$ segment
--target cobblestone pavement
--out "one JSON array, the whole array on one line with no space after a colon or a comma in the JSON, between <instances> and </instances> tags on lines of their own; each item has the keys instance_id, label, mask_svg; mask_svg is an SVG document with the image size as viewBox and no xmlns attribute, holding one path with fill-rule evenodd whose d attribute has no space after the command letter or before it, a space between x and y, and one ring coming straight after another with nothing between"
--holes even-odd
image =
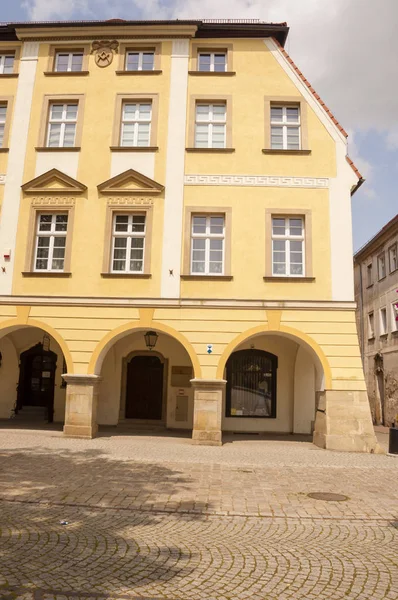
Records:
<instances>
[{"instance_id":1,"label":"cobblestone pavement","mask_svg":"<svg viewBox=\"0 0 398 600\"><path fill-rule=\"evenodd\" d=\"M221 448L194 447L186 438L108 435L90 441L63 439L57 431L0 430L0 599L8 600L119 600L123 599L216 600L398 600L398 457L325 452L307 443L282 440L237 441L234 437ZM310 492L332 492L347 495L346 502L325 502L307 497Z\"/></svg>"}]
</instances>

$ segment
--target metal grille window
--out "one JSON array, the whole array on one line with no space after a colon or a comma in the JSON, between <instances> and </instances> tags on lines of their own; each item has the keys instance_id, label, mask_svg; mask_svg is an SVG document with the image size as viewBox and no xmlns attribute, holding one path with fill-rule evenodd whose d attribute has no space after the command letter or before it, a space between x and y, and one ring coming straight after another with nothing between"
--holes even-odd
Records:
<instances>
[{"instance_id":1,"label":"metal grille window","mask_svg":"<svg viewBox=\"0 0 398 600\"><path fill-rule=\"evenodd\" d=\"M56 53L55 68L55 72L75 72L82 71L83 59L83 52L71 52L67 53L61 52Z\"/></svg>"},{"instance_id":2,"label":"metal grille window","mask_svg":"<svg viewBox=\"0 0 398 600\"><path fill-rule=\"evenodd\" d=\"M64 267L68 218L68 214L49 214L45 213L38 216L36 240L34 271L63 271Z\"/></svg>"},{"instance_id":3,"label":"metal grille window","mask_svg":"<svg viewBox=\"0 0 398 600\"><path fill-rule=\"evenodd\" d=\"M114 215L113 224L112 257L112 272L142 273L144 270L145 233L146 233L146 219L145 214L120 214Z\"/></svg>"},{"instance_id":4,"label":"metal grille window","mask_svg":"<svg viewBox=\"0 0 398 600\"><path fill-rule=\"evenodd\" d=\"M78 112L78 103L52 103L50 107L48 128L47 143L47 147L74 147Z\"/></svg>"},{"instance_id":5,"label":"metal grille window","mask_svg":"<svg viewBox=\"0 0 398 600\"><path fill-rule=\"evenodd\" d=\"M223 72L227 71L227 56L226 52L201 52L198 56L198 70L206 72Z\"/></svg>"},{"instance_id":6,"label":"metal grille window","mask_svg":"<svg viewBox=\"0 0 398 600\"><path fill-rule=\"evenodd\" d=\"M14 66L15 56L12 54L2 54L4 55L0 55L0 74L12 74L14 71Z\"/></svg>"},{"instance_id":7,"label":"metal grille window","mask_svg":"<svg viewBox=\"0 0 398 600\"><path fill-rule=\"evenodd\" d=\"M154 69L154 59L155 53L152 51L131 51L126 53L126 71L149 71Z\"/></svg>"},{"instance_id":8,"label":"metal grille window","mask_svg":"<svg viewBox=\"0 0 398 600\"><path fill-rule=\"evenodd\" d=\"M296 150L300 149L300 111L299 106L271 106L271 149L292 150Z\"/></svg>"},{"instance_id":9,"label":"metal grille window","mask_svg":"<svg viewBox=\"0 0 398 600\"><path fill-rule=\"evenodd\" d=\"M215 216L197 215L192 217L192 223L191 264L191 274L208 275L222 275L224 272L224 253L225 231L225 218L223 215Z\"/></svg>"},{"instance_id":10,"label":"metal grille window","mask_svg":"<svg viewBox=\"0 0 398 600\"><path fill-rule=\"evenodd\" d=\"M220 103L218 104L196 104L196 111L195 136L195 147L200 148L226 148L226 103Z\"/></svg>"},{"instance_id":11,"label":"metal grille window","mask_svg":"<svg viewBox=\"0 0 398 600\"><path fill-rule=\"evenodd\" d=\"M145 103L124 103L123 108L121 131L121 146L128 146L149 147L150 143L151 124L152 112L152 105L149 101Z\"/></svg>"},{"instance_id":12,"label":"metal grille window","mask_svg":"<svg viewBox=\"0 0 398 600\"><path fill-rule=\"evenodd\" d=\"M7 110L7 105L5 104L0 104L0 147L3 147L5 128Z\"/></svg>"},{"instance_id":13,"label":"metal grille window","mask_svg":"<svg viewBox=\"0 0 398 600\"><path fill-rule=\"evenodd\" d=\"M293 217L288 218L274 217L272 220L272 273L276 276L305 276L304 261L304 222L303 218Z\"/></svg>"}]
</instances>

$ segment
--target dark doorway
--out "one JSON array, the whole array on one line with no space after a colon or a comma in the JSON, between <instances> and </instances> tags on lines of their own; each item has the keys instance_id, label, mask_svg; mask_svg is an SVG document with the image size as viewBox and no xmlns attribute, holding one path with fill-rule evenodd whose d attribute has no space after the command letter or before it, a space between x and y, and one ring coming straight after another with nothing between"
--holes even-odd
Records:
<instances>
[{"instance_id":1,"label":"dark doorway","mask_svg":"<svg viewBox=\"0 0 398 600\"><path fill-rule=\"evenodd\" d=\"M131 359L127 366L126 410L126 418L152 420L162 420L163 390L163 374L164 366L158 356L147 356L136 356Z\"/></svg>"},{"instance_id":2,"label":"dark doorway","mask_svg":"<svg viewBox=\"0 0 398 600\"><path fill-rule=\"evenodd\" d=\"M25 407L41 407L45 409L45 416L49 423L53 422L54 406L54 387L57 356L55 353L49 350L45 350L42 343L39 343L21 354L20 359L20 371L17 398L17 407L16 412L21 411Z\"/></svg>"}]
</instances>

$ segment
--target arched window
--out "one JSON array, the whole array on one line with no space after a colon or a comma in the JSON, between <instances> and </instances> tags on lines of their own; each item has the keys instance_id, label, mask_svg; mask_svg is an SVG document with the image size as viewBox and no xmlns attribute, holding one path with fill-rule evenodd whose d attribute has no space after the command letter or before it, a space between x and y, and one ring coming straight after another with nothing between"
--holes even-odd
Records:
<instances>
[{"instance_id":1,"label":"arched window","mask_svg":"<svg viewBox=\"0 0 398 600\"><path fill-rule=\"evenodd\" d=\"M277 356L261 350L249 349L234 352L227 361L226 370L227 385L226 390L226 417L237 417L276 418L276 372L278 364Z\"/></svg>"}]
</instances>

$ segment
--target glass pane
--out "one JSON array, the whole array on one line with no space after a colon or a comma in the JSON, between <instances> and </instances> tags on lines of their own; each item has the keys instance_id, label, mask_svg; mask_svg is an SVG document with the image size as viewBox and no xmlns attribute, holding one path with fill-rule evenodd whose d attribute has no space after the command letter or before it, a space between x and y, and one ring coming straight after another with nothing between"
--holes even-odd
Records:
<instances>
[{"instance_id":1,"label":"glass pane","mask_svg":"<svg viewBox=\"0 0 398 600\"><path fill-rule=\"evenodd\" d=\"M224 148L225 146L225 125L213 125L212 128L212 147L220 148Z\"/></svg>"},{"instance_id":2,"label":"glass pane","mask_svg":"<svg viewBox=\"0 0 398 600\"><path fill-rule=\"evenodd\" d=\"M55 249L64 249L65 247L66 241L66 237L60 237L56 236L58 237L54 237L54 252L55 254Z\"/></svg>"},{"instance_id":3,"label":"glass pane","mask_svg":"<svg viewBox=\"0 0 398 600\"><path fill-rule=\"evenodd\" d=\"M68 67L69 54L57 54L56 65L56 71L62 72L66 72Z\"/></svg>"},{"instance_id":4,"label":"glass pane","mask_svg":"<svg viewBox=\"0 0 398 600\"><path fill-rule=\"evenodd\" d=\"M125 260L117 260L116 257L113 261L112 267L113 271L124 271L125 269Z\"/></svg>"},{"instance_id":5,"label":"glass pane","mask_svg":"<svg viewBox=\"0 0 398 600\"><path fill-rule=\"evenodd\" d=\"M300 236L302 235L302 231L303 223L301 219L289 219L290 236L291 235L295 235Z\"/></svg>"},{"instance_id":6,"label":"glass pane","mask_svg":"<svg viewBox=\"0 0 398 600\"><path fill-rule=\"evenodd\" d=\"M48 255L48 251L50 244L50 237L39 237L38 240L38 253L37 251L38 256L43 257L49 256Z\"/></svg>"},{"instance_id":7,"label":"glass pane","mask_svg":"<svg viewBox=\"0 0 398 600\"><path fill-rule=\"evenodd\" d=\"M63 115L63 110L64 106L61 104L52 104L50 108L50 119L53 120L61 120Z\"/></svg>"},{"instance_id":8,"label":"glass pane","mask_svg":"<svg viewBox=\"0 0 398 600\"><path fill-rule=\"evenodd\" d=\"M65 123L64 136L63 147L73 147L75 142L75 136L76 124L68 123L66 125Z\"/></svg>"},{"instance_id":9,"label":"glass pane","mask_svg":"<svg viewBox=\"0 0 398 600\"><path fill-rule=\"evenodd\" d=\"M194 216L192 220L192 229L193 233L206 233L206 217L198 216Z\"/></svg>"},{"instance_id":10,"label":"glass pane","mask_svg":"<svg viewBox=\"0 0 398 600\"><path fill-rule=\"evenodd\" d=\"M134 144L134 136L135 124L133 123L125 123L122 126L121 146L133 146Z\"/></svg>"},{"instance_id":11,"label":"glass pane","mask_svg":"<svg viewBox=\"0 0 398 600\"><path fill-rule=\"evenodd\" d=\"M140 104L139 107L139 119L146 120L150 120L151 118L151 112L152 106L149 102L148 104Z\"/></svg>"},{"instance_id":12,"label":"glass pane","mask_svg":"<svg viewBox=\"0 0 398 600\"><path fill-rule=\"evenodd\" d=\"M143 261L131 260L130 263L130 271L135 272L141 272L143 269Z\"/></svg>"},{"instance_id":13,"label":"glass pane","mask_svg":"<svg viewBox=\"0 0 398 600\"><path fill-rule=\"evenodd\" d=\"M192 255L193 262L194 261L204 261L205 259L205 250L193 250Z\"/></svg>"},{"instance_id":14,"label":"glass pane","mask_svg":"<svg viewBox=\"0 0 398 600\"><path fill-rule=\"evenodd\" d=\"M223 268L222 262L210 262L209 267L209 272L211 273L218 274L222 274Z\"/></svg>"},{"instance_id":15,"label":"glass pane","mask_svg":"<svg viewBox=\"0 0 398 600\"><path fill-rule=\"evenodd\" d=\"M54 270L63 270L64 266L64 260L63 258L61 259L53 259L51 263L51 269Z\"/></svg>"},{"instance_id":16,"label":"glass pane","mask_svg":"<svg viewBox=\"0 0 398 600\"><path fill-rule=\"evenodd\" d=\"M211 59L211 55L209 54L201 54L203 53L199 54L199 66L198 70L201 71L210 71Z\"/></svg>"},{"instance_id":17,"label":"glass pane","mask_svg":"<svg viewBox=\"0 0 398 600\"><path fill-rule=\"evenodd\" d=\"M224 240L222 239L210 239L210 250L213 251L222 251L223 247Z\"/></svg>"},{"instance_id":18,"label":"glass pane","mask_svg":"<svg viewBox=\"0 0 398 600\"><path fill-rule=\"evenodd\" d=\"M274 149L283 149L283 127L278 127L272 126L271 129L271 148Z\"/></svg>"},{"instance_id":19,"label":"glass pane","mask_svg":"<svg viewBox=\"0 0 398 600\"><path fill-rule=\"evenodd\" d=\"M299 149L300 147L300 139L299 128L297 127L288 127L287 130L287 148L290 149Z\"/></svg>"},{"instance_id":20,"label":"glass pane","mask_svg":"<svg viewBox=\"0 0 398 600\"><path fill-rule=\"evenodd\" d=\"M78 105L76 104L68 104L66 108L66 119L70 121L75 121L77 118Z\"/></svg>"},{"instance_id":21,"label":"glass pane","mask_svg":"<svg viewBox=\"0 0 398 600\"><path fill-rule=\"evenodd\" d=\"M147 123L138 123L137 125L138 129L137 136L137 146L149 146L150 138L150 125Z\"/></svg>"},{"instance_id":22,"label":"glass pane","mask_svg":"<svg viewBox=\"0 0 398 600\"><path fill-rule=\"evenodd\" d=\"M193 261L192 264L192 273L197 273L201 274L205 273L205 262L203 261L204 262Z\"/></svg>"},{"instance_id":23,"label":"glass pane","mask_svg":"<svg viewBox=\"0 0 398 600\"><path fill-rule=\"evenodd\" d=\"M274 251L273 255L273 259L274 263L284 263L286 259L286 255L285 252L280 252Z\"/></svg>"},{"instance_id":24,"label":"glass pane","mask_svg":"<svg viewBox=\"0 0 398 600\"><path fill-rule=\"evenodd\" d=\"M291 263L290 270L292 275L303 275L303 265L298 263L293 263L292 265Z\"/></svg>"},{"instance_id":25,"label":"glass pane","mask_svg":"<svg viewBox=\"0 0 398 600\"><path fill-rule=\"evenodd\" d=\"M138 237L140 238L132 238L131 241L131 245L132 249L140 249L142 250L144 246L144 238L142 237Z\"/></svg>"},{"instance_id":26,"label":"glass pane","mask_svg":"<svg viewBox=\"0 0 398 600\"><path fill-rule=\"evenodd\" d=\"M47 270L48 262L49 261L45 259L37 258L35 266L36 271L37 270Z\"/></svg>"},{"instance_id":27,"label":"glass pane","mask_svg":"<svg viewBox=\"0 0 398 600\"><path fill-rule=\"evenodd\" d=\"M223 234L224 224L224 217L220 216L210 217L210 233L213 234Z\"/></svg>"},{"instance_id":28,"label":"glass pane","mask_svg":"<svg viewBox=\"0 0 398 600\"><path fill-rule=\"evenodd\" d=\"M206 104L197 104L196 107L196 120L199 121L208 121L209 119L210 109L210 105Z\"/></svg>"},{"instance_id":29,"label":"glass pane","mask_svg":"<svg viewBox=\"0 0 398 600\"><path fill-rule=\"evenodd\" d=\"M126 70L138 70L139 66L139 53L128 53L127 57Z\"/></svg>"},{"instance_id":30,"label":"glass pane","mask_svg":"<svg viewBox=\"0 0 398 600\"><path fill-rule=\"evenodd\" d=\"M226 115L226 107L225 103L220 105L213 105L213 120L216 121L225 121Z\"/></svg>"},{"instance_id":31,"label":"glass pane","mask_svg":"<svg viewBox=\"0 0 398 600\"><path fill-rule=\"evenodd\" d=\"M215 54L214 57L214 71L219 72L224 72L226 69L226 55L224 54Z\"/></svg>"},{"instance_id":32,"label":"glass pane","mask_svg":"<svg viewBox=\"0 0 398 600\"><path fill-rule=\"evenodd\" d=\"M290 248L291 252L300 252L301 254L302 250L303 242L301 241L290 241Z\"/></svg>"},{"instance_id":33,"label":"glass pane","mask_svg":"<svg viewBox=\"0 0 398 600\"><path fill-rule=\"evenodd\" d=\"M153 52L149 53L143 53L142 65L142 69L145 70L153 70L154 64L154 54Z\"/></svg>"},{"instance_id":34,"label":"glass pane","mask_svg":"<svg viewBox=\"0 0 398 600\"><path fill-rule=\"evenodd\" d=\"M4 71L3 69L4 74L8 74L13 73L14 69L14 56L5 56L4 63Z\"/></svg>"},{"instance_id":35,"label":"glass pane","mask_svg":"<svg viewBox=\"0 0 398 600\"><path fill-rule=\"evenodd\" d=\"M283 120L283 108L281 107L275 107L271 106L271 121L280 122Z\"/></svg>"},{"instance_id":36,"label":"glass pane","mask_svg":"<svg viewBox=\"0 0 398 600\"><path fill-rule=\"evenodd\" d=\"M273 240L273 251L276 252L285 252L286 244L287 243L283 240Z\"/></svg>"},{"instance_id":37,"label":"glass pane","mask_svg":"<svg viewBox=\"0 0 398 600\"><path fill-rule=\"evenodd\" d=\"M297 123L299 120L299 108L297 107L286 107L286 119L288 123Z\"/></svg>"},{"instance_id":38,"label":"glass pane","mask_svg":"<svg viewBox=\"0 0 398 600\"><path fill-rule=\"evenodd\" d=\"M275 372L272 361L265 354L260 351L247 350L236 354L232 354L227 363L227 378L229 385L227 389L228 399L230 406L231 416L256 416L263 417L272 415L273 409L274 382Z\"/></svg>"},{"instance_id":39,"label":"glass pane","mask_svg":"<svg viewBox=\"0 0 398 600\"><path fill-rule=\"evenodd\" d=\"M136 215L138 216L133 216L132 229L133 232L144 232L145 230L145 216L143 215Z\"/></svg>"},{"instance_id":40,"label":"glass pane","mask_svg":"<svg viewBox=\"0 0 398 600\"><path fill-rule=\"evenodd\" d=\"M125 103L123 106L123 119L126 120L130 120L135 119L136 112L137 108L137 104L131 104Z\"/></svg>"},{"instance_id":41,"label":"glass pane","mask_svg":"<svg viewBox=\"0 0 398 600\"><path fill-rule=\"evenodd\" d=\"M118 249L123 249L127 248L127 238L123 237L116 237L114 240L114 248L120 250Z\"/></svg>"},{"instance_id":42,"label":"glass pane","mask_svg":"<svg viewBox=\"0 0 398 600\"><path fill-rule=\"evenodd\" d=\"M4 134L5 126L2 124L0 124L0 147L4 146L3 145L4 138Z\"/></svg>"},{"instance_id":43,"label":"glass pane","mask_svg":"<svg viewBox=\"0 0 398 600\"><path fill-rule=\"evenodd\" d=\"M273 234L276 235L285 235L285 219L281 218L273 218L272 221L272 226Z\"/></svg>"},{"instance_id":44,"label":"glass pane","mask_svg":"<svg viewBox=\"0 0 398 600\"><path fill-rule=\"evenodd\" d=\"M195 147L208 147L209 127L209 125L202 125L198 124L196 125L195 136Z\"/></svg>"},{"instance_id":45,"label":"glass pane","mask_svg":"<svg viewBox=\"0 0 398 600\"><path fill-rule=\"evenodd\" d=\"M83 58L83 54L73 54L72 59L71 71L80 71L82 70Z\"/></svg>"},{"instance_id":46,"label":"glass pane","mask_svg":"<svg viewBox=\"0 0 398 600\"><path fill-rule=\"evenodd\" d=\"M127 232L128 230L128 216L126 215L117 215L115 219L115 231L118 232Z\"/></svg>"},{"instance_id":47,"label":"glass pane","mask_svg":"<svg viewBox=\"0 0 398 600\"><path fill-rule=\"evenodd\" d=\"M273 273L277 275L282 275L286 274L286 265L283 263L275 263L274 261L273 266Z\"/></svg>"},{"instance_id":48,"label":"glass pane","mask_svg":"<svg viewBox=\"0 0 398 600\"><path fill-rule=\"evenodd\" d=\"M142 260L143 258L143 249L133 249L132 251L131 249L130 259L133 260Z\"/></svg>"},{"instance_id":49,"label":"glass pane","mask_svg":"<svg viewBox=\"0 0 398 600\"><path fill-rule=\"evenodd\" d=\"M203 250L204 252L206 245L206 239L204 238L194 238L193 241L193 246L192 246L194 250Z\"/></svg>"},{"instance_id":50,"label":"glass pane","mask_svg":"<svg viewBox=\"0 0 398 600\"><path fill-rule=\"evenodd\" d=\"M39 231L50 231L51 229L52 219L52 215L48 214L41 214L39 220ZM41 239L48 239L46 238L38 238Z\"/></svg>"},{"instance_id":51,"label":"glass pane","mask_svg":"<svg viewBox=\"0 0 398 600\"><path fill-rule=\"evenodd\" d=\"M7 109L7 105L0 105L0 122L5 122Z\"/></svg>"}]
</instances>

